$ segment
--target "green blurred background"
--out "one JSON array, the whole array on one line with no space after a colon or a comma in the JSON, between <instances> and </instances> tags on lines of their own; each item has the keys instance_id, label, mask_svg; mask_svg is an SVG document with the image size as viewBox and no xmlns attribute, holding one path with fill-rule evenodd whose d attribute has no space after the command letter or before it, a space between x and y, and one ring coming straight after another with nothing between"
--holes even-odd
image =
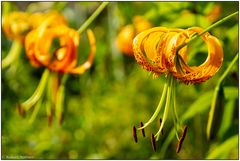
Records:
<instances>
[{"instance_id":1,"label":"green blurred background","mask_svg":"<svg viewBox=\"0 0 240 161\"><path fill-rule=\"evenodd\" d=\"M97 51L93 67L81 76L71 75L66 84L66 96L64 110L64 122L60 126L55 118L52 124L49 128L45 108L41 108L35 121L29 125L29 114L25 119L19 116L16 109L16 104L25 100L31 96L38 84L44 69L40 68L33 68L29 63L23 51L19 59L6 69L2 70L1 89L1 127L2 159L9 159L12 155L13 159L22 159L16 156L30 157L30 159L207 159L238 159L238 136L239 130L238 87L239 81L238 64L235 65L223 83L218 104L214 129L214 137L210 140L206 140L206 128L213 91L218 80L238 51L239 47L238 36L238 15L211 30L211 34L219 38L224 50L224 62L217 74L208 81L201 84L193 85L178 84L177 93L177 108L179 115L189 127L187 135L180 153L175 152L177 140L172 132L173 126L172 119L169 118L164 130L164 135L159 139L157 152L152 151L150 139L150 131L157 131L157 124L146 129L147 139L140 138L138 144L134 143L131 130L133 125L138 125L140 121L146 122L150 118L156 107L160 98L165 80L164 76L155 79L146 71L142 70L133 57L126 56L117 49L115 43L116 36L122 26L132 23L133 16L141 15L150 21L155 26L163 26L171 28L186 28L194 26L207 27L216 21L238 10L239 2L111 2L90 26L96 37ZM52 9L60 11L67 19L72 28L78 29L100 4L100 2L2 2L2 15L17 10L33 12L40 11L46 11ZM205 45L199 41L190 48L191 58L189 63L193 65L199 65L206 59L207 53ZM87 56L89 48L86 33L81 38L79 50L79 61L83 63ZM6 38L2 31L2 59L7 55L12 41Z\"/></svg>"}]
</instances>

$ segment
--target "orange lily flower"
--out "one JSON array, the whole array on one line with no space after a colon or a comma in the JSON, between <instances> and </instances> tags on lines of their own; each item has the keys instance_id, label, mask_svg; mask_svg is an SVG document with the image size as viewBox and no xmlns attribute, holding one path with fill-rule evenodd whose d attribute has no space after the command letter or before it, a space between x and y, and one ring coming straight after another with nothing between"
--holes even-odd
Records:
<instances>
[{"instance_id":1,"label":"orange lily flower","mask_svg":"<svg viewBox=\"0 0 240 161\"><path fill-rule=\"evenodd\" d=\"M211 35L207 32L201 36L204 41L208 47L208 56L205 62L199 66L193 66L191 67L187 65L187 48L186 46L179 51L177 56L176 53L177 47L181 45L195 34L204 31L198 27L193 27L185 30L181 29L169 29L162 27L156 27L144 31L135 37L133 44L134 55L138 63L145 69L153 72L157 75L170 73L176 78L187 84L190 83L198 83L203 82L207 80L213 76L218 70L221 66L223 59L223 51L220 43L217 38Z\"/></svg>"},{"instance_id":2,"label":"orange lily flower","mask_svg":"<svg viewBox=\"0 0 240 161\"><path fill-rule=\"evenodd\" d=\"M210 23L214 22L215 21L220 17L222 10L222 9L221 5L216 4L206 16L206 17Z\"/></svg>"},{"instance_id":3,"label":"orange lily flower","mask_svg":"<svg viewBox=\"0 0 240 161\"><path fill-rule=\"evenodd\" d=\"M52 22L49 23L50 26L54 26L62 24L66 24L66 21L64 17L57 12L51 11L52 12L44 13L37 13L29 14L25 12L13 12L3 17L2 26L3 24L3 29L5 33L8 38L20 40L22 42L23 42L26 35L29 31L36 28L42 24L45 20L45 19L49 19L47 20Z\"/></svg>"},{"instance_id":4,"label":"orange lily flower","mask_svg":"<svg viewBox=\"0 0 240 161\"><path fill-rule=\"evenodd\" d=\"M158 132L154 135L153 133L151 137L152 144L154 152L157 149L156 142L160 136L163 132L163 128L168 116L169 111L172 110L176 135L178 140L176 151L178 153L180 151L187 132L187 125L182 128L179 127L179 119L177 114L176 105L176 94L175 90L176 82L174 78L178 79L186 84L193 83L198 83L206 81L210 78L218 71L221 66L223 59L223 50L220 43L217 38L211 35L207 32L202 35L203 29L197 27L193 27L185 30L181 29L170 29L163 27L155 27L142 32L136 36L133 42L133 49L135 58L140 65L146 70L153 72L157 76L163 73L167 75L167 81L164 86L163 93L160 100L159 104L151 118L144 125L141 121L139 129L133 126L133 133L134 141L137 142L137 134L136 130L141 130L144 137L145 135L144 129L148 126L158 117L165 102L165 105L162 119L160 119L160 126ZM187 41L195 35L202 33L201 37L207 45L208 49L208 56L204 63L198 66L191 66L187 65L187 45ZM180 138L179 134L179 130L183 132Z\"/></svg>"},{"instance_id":5,"label":"orange lily flower","mask_svg":"<svg viewBox=\"0 0 240 161\"><path fill-rule=\"evenodd\" d=\"M12 12L12 13L3 17L2 23L3 29L7 37L11 39L16 39L23 40L23 39L25 35L30 29L31 28L29 23L28 22L29 14L28 14L24 12Z\"/></svg>"},{"instance_id":6,"label":"orange lily flower","mask_svg":"<svg viewBox=\"0 0 240 161\"><path fill-rule=\"evenodd\" d=\"M31 14L29 17L29 22L34 30L36 28L38 27L44 22L48 21L48 26L52 26L63 25L61 24L67 25L67 22L63 15L62 15L59 13L55 11L49 11L51 12L41 13L39 12Z\"/></svg>"},{"instance_id":7,"label":"orange lily flower","mask_svg":"<svg viewBox=\"0 0 240 161\"><path fill-rule=\"evenodd\" d=\"M91 66L96 49L95 44L95 38L93 32L90 30L87 31L90 43L91 49L87 62L80 66L76 66L77 64L77 50L79 43L79 36L78 32L64 25L54 26L49 26L49 22L52 22L47 20L41 26L36 29L31 31L26 37L25 44L26 53L32 65L36 67L45 66L49 68L50 70L60 72L68 73L81 74L87 69ZM58 44L56 44L54 51L49 50L54 46L54 41L58 41Z\"/></svg>"},{"instance_id":8,"label":"orange lily flower","mask_svg":"<svg viewBox=\"0 0 240 161\"><path fill-rule=\"evenodd\" d=\"M139 33L145 30L150 28L151 27L151 23L142 17L140 16L135 16L133 19L133 24L127 25L122 28L119 33L117 37L116 44L119 50L124 53L128 55L133 55L132 42L135 36Z\"/></svg>"}]
</instances>

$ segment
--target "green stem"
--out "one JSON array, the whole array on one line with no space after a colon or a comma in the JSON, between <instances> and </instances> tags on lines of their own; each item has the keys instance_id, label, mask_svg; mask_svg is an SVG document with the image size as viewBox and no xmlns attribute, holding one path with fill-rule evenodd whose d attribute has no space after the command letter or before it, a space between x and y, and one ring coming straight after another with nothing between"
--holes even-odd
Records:
<instances>
[{"instance_id":1,"label":"green stem","mask_svg":"<svg viewBox=\"0 0 240 161\"><path fill-rule=\"evenodd\" d=\"M109 3L110 2L102 2L102 3L96 10L84 23L78 30L79 35L80 34L85 30L86 30L86 29L93 21L102 11Z\"/></svg>"},{"instance_id":2,"label":"green stem","mask_svg":"<svg viewBox=\"0 0 240 161\"><path fill-rule=\"evenodd\" d=\"M212 124L215 110L216 106L216 103L220 87L223 81L229 73L234 64L237 62L238 58L238 53L237 53L233 60L232 60L230 64L223 74L222 75L218 81L216 86L214 90L213 99L212 97L211 107L209 113L207 128L207 138L210 139L211 133Z\"/></svg>"},{"instance_id":3,"label":"green stem","mask_svg":"<svg viewBox=\"0 0 240 161\"><path fill-rule=\"evenodd\" d=\"M234 13L225 17L213 24L208 27L200 33L194 36L189 40L186 42L185 42L179 46L177 48L176 52L178 55L178 51L188 44L200 37L202 35L210 30L215 27L230 19L239 13L238 12L238 11Z\"/></svg>"},{"instance_id":4,"label":"green stem","mask_svg":"<svg viewBox=\"0 0 240 161\"><path fill-rule=\"evenodd\" d=\"M2 61L2 69L6 68L8 66L14 62L19 56L21 52L21 49L22 45L19 41L15 40L12 44L11 48L8 54Z\"/></svg>"},{"instance_id":5,"label":"green stem","mask_svg":"<svg viewBox=\"0 0 240 161\"><path fill-rule=\"evenodd\" d=\"M230 64L223 74L218 81L218 84L220 84L225 78L229 73L232 67L236 62L237 61L239 56L238 57L238 53L237 53L233 60L232 60Z\"/></svg>"}]
</instances>

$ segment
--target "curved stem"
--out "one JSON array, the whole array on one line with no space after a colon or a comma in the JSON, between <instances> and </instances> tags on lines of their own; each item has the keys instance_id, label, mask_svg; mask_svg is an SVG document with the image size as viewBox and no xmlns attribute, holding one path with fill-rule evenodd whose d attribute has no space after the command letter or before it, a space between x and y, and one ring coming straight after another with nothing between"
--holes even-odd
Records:
<instances>
[{"instance_id":1,"label":"curved stem","mask_svg":"<svg viewBox=\"0 0 240 161\"><path fill-rule=\"evenodd\" d=\"M154 113L150 119L147 123L145 123L143 127L138 128L138 130L144 129L146 127L155 120L159 113L162 107L165 100L168 86L168 83L165 83L163 91L159 104L158 104L157 108Z\"/></svg>"},{"instance_id":2,"label":"curved stem","mask_svg":"<svg viewBox=\"0 0 240 161\"><path fill-rule=\"evenodd\" d=\"M218 96L219 90L223 80L224 80L229 73L234 64L237 62L238 58L238 53L237 53L233 60L232 60L230 64L223 74L222 75L218 81L216 86L214 90L213 96L211 104L211 108L210 108L208 120L207 127L207 138L210 139L211 131L212 124L215 110L216 106L216 101Z\"/></svg>"},{"instance_id":3,"label":"curved stem","mask_svg":"<svg viewBox=\"0 0 240 161\"><path fill-rule=\"evenodd\" d=\"M21 49L22 45L19 41L15 40L12 44L11 48L8 54L2 61L2 69L6 68L8 66L12 63L17 59L21 52Z\"/></svg>"},{"instance_id":4,"label":"curved stem","mask_svg":"<svg viewBox=\"0 0 240 161\"><path fill-rule=\"evenodd\" d=\"M213 24L208 27L199 34L198 34L194 36L189 40L186 42L185 42L179 46L177 48L176 52L178 55L178 51L188 44L200 37L202 35L210 30L215 27L230 19L234 16L238 14L238 10L237 12L235 12L232 14L225 17Z\"/></svg>"},{"instance_id":5,"label":"curved stem","mask_svg":"<svg viewBox=\"0 0 240 161\"><path fill-rule=\"evenodd\" d=\"M102 2L102 3L96 10L84 23L78 30L78 33L81 34L93 21L102 11L109 3L110 2Z\"/></svg>"}]
</instances>

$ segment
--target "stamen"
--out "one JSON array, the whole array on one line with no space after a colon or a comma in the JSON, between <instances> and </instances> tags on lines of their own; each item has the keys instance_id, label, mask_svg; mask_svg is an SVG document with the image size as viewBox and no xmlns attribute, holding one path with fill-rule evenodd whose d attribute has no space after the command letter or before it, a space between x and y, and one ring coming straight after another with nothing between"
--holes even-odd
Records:
<instances>
[{"instance_id":1,"label":"stamen","mask_svg":"<svg viewBox=\"0 0 240 161\"><path fill-rule=\"evenodd\" d=\"M183 141L184 141L186 134L187 130L187 126L185 124L184 129L182 135L179 141L176 149L176 153L179 153L181 149Z\"/></svg>"},{"instance_id":2,"label":"stamen","mask_svg":"<svg viewBox=\"0 0 240 161\"><path fill-rule=\"evenodd\" d=\"M50 127L52 123L52 117L53 119L52 115L49 115L48 118L48 126Z\"/></svg>"},{"instance_id":3,"label":"stamen","mask_svg":"<svg viewBox=\"0 0 240 161\"><path fill-rule=\"evenodd\" d=\"M172 77L170 76L166 79L168 79L168 83L167 84L168 88L167 91L167 95L165 107L163 115L163 119L160 127L156 135L154 136L156 136L156 140L158 140L161 132L163 128L164 124L166 121L168 116L169 108L171 100L171 94L172 84L173 80L172 82Z\"/></svg>"},{"instance_id":4,"label":"stamen","mask_svg":"<svg viewBox=\"0 0 240 161\"><path fill-rule=\"evenodd\" d=\"M152 146L153 150L156 152L156 141L154 135L155 134L151 134L151 138Z\"/></svg>"},{"instance_id":5,"label":"stamen","mask_svg":"<svg viewBox=\"0 0 240 161\"><path fill-rule=\"evenodd\" d=\"M176 153L179 153L181 149L182 145L183 139L181 138L178 143L176 150Z\"/></svg>"},{"instance_id":6,"label":"stamen","mask_svg":"<svg viewBox=\"0 0 240 161\"><path fill-rule=\"evenodd\" d=\"M158 115L161 110L162 107L166 97L168 87L168 83L165 83L162 95L159 103L157 108L152 116L148 122L144 124L144 126L140 128L138 128L138 130L142 129L146 127L153 122Z\"/></svg>"},{"instance_id":7,"label":"stamen","mask_svg":"<svg viewBox=\"0 0 240 161\"><path fill-rule=\"evenodd\" d=\"M64 117L63 113L62 113L59 119L59 124L62 125L64 118Z\"/></svg>"},{"instance_id":8,"label":"stamen","mask_svg":"<svg viewBox=\"0 0 240 161\"><path fill-rule=\"evenodd\" d=\"M143 125L144 127L143 122L140 122L140 128L142 128L141 131L143 136L144 138L145 136L145 132L143 127L142 129Z\"/></svg>"},{"instance_id":9,"label":"stamen","mask_svg":"<svg viewBox=\"0 0 240 161\"><path fill-rule=\"evenodd\" d=\"M187 125L185 125L184 128L181 138L183 141L186 135L187 129Z\"/></svg>"},{"instance_id":10,"label":"stamen","mask_svg":"<svg viewBox=\"0 0 240 161\"><path fill-rule=\"evenodd\" d=\"M25 111L27 111L35 105L42 96L44 92L46 85L46 84L48 81L49 75L50 73L48 69L45 69L41 77L40 83L39 83L37 88L34 92L32 96L27 100L21 104L22 108L24 108Z\"/></svg>"},{"instance_id":11,"label":"stamen","mask_svg":"<svg viewBox=\"0 0 240 161\"><path fill-rule=\"evenodd\" d=\"M160 124L161 127L162 121L161 117L159 120ZM162 127L161 133L163 136L163 129Z\"/></svg>"},{"instance_id":12,"label":"stamen","mask_svg":"<svg viewBox=\"0 0 240 161\"><path fill-rule=\"evenodd\" d=\"M25 112L20 104L17 104L17 108L18 112L21 117L24 117L25 113Z\"/></svg>"},{"instance_id":13,"label":"stamen","mask_svg":"<svg viewBox=\"0 0 240 161\"><path fill-rule=\"evenodd\" d=\"M136 142L137 144L137 138L136 127L134 126L133 125L132 132L135 144Z\"/></svg>"}]
</instances>

